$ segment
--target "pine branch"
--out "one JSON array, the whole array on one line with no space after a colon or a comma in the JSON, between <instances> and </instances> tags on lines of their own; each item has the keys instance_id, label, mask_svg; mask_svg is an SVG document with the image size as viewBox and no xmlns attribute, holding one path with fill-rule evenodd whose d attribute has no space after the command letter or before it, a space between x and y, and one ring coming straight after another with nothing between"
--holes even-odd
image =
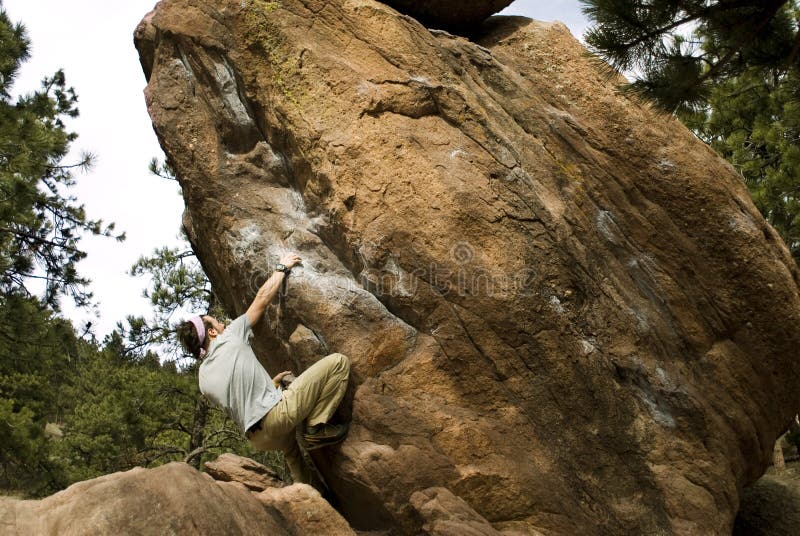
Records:
<instances>
[{"instance_id":1,"label":"pine branch","mask_svg":"<svg viewBox=\"0 0 800 536\"><path fill-rule=\"evenodd\" d=\"M714 65L702 76L697 81L695 85L700 85L706 81L714 77L734 56L740 52L745 43L752 39L770 22L777 12L788 0L778 0L767 14L758 24L754 29L750 24L745 25L749 31L742 32L738 40L728 53Z\"/></svg>"},{"instance_id":2,"label":"pine branch","mask_svg":"<svg viewBox=\"0 0 800 536\"><path fill-rule=\"evenodd\" d=\"M667 25L648 32L632 41L620 44L620 48L629 49L633 48L650 40L667 33L672 30L702 17L699 14L697 15L691 15L673 22Z\"/></svg>"}]
</instances>

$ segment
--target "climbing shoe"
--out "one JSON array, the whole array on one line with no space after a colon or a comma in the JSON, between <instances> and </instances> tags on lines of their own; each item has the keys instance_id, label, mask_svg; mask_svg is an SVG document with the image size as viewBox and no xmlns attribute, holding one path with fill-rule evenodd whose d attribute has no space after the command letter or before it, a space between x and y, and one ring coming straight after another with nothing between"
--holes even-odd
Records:
<instances>
[{"instance_id":1,"label":"climbing shoe","mask_svg":"<svg viewBox=\"0 0 800 536\"><path fill-rule=\"evenodd\" d=\"M312 426L307 426L303 434L303 438L306 450L310 451L327 446L339 443L346 437L348 430L348 423L335 425L333 424L320 424Z\"/></svg>"}]
</instances>

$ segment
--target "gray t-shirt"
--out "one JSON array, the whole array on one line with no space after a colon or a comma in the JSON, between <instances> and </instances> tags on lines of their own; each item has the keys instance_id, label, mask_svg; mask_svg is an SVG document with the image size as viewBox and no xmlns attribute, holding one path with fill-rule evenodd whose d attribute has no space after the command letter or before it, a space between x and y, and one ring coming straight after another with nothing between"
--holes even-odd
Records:
<instances>
[{"instance_id":1,"label":"gray t-shirt","mask_svg":"<svg viewBox=\"0 0 800 536\"><path fill-rule=\"evenodd\" d=\"M243 432L258 421L281 400L281 390L274 387L270 376L255 356L249 341L252 334L246 315L242 315L228 325L222 334L215 338L210 345L208 352L199 369L199 390L213 403L226 409L229 415L239 426Z\"/></svg>"}]
</instances>

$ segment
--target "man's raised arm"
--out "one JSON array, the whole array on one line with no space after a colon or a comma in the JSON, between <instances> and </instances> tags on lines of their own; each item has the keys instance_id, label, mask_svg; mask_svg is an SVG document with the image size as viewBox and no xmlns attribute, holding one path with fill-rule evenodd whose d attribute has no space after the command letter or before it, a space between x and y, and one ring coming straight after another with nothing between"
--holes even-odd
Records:
<instances>
[{"instance_id":1,"label":"man's raised arm","mask_svg":"<svg viewBox=\"0 0 800 536\"><path fill-rule=\"evenodd\" d=\"M254 326L262 317L267 306L276 295L284 279L288 274L288 270L300 263L301 259L297 254L291 253L281 258L278 268L264 284L259 289L253 301L246 312L249 325ZM281 266L285 267L286 271L280 270Z\"/></svg>"}]
</instances>

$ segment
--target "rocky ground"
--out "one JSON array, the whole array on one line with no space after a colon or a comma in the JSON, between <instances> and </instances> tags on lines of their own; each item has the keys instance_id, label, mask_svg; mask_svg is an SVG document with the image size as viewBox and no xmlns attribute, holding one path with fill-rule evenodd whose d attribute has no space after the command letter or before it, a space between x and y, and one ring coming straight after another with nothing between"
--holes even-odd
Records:
<instances>
[{"instance_id":1,"label":"rocky ground","mask_svg":"<svg viewBox=\"0 0 800 536\"><path fill-rule=\"evenodd\" d=\"M201 473L185 463L175 462L152 469L137 468L77 483L60 492L41 500L21 500L0 496L0 534L13 534L18 536L67 535L91 535L102 536L120 534L155 535L159 534L208 535L212 534L298 536L317 534L348 536L355 534L346 521L311 487L303 484L285 485L267 468L249 459L226 453L207 465L207 472Z\"/></svg>"},{"instance_id":2,"label":"rocky ground","mask_svg":"<svg viewBox=\"0 0 800 536\"><path fill-rule=\"evenodd\" d=\"M0 530L5 534L29 535L68 534L157 534L176 530L183 534L206 534L210 531L224 530L226 534L261 534L265 526L275 534L299 536L313 534L376 536L389 536L391 530L371 531L355 531L316 491L305 485L286 485L269 469L249 459L225 453L205 466L206 474L201 474L185 464L175 463L153 469L141 469L109 475L80 483L41 501L22 500L9 492L0 490ZM800 522L800 461L792 461L783 472L770 468L764 476L744 492L740 511L732 536L796 536ZM463 501L442 487L412 494L411 504L422 520L420 533L439 536L490 535L501 536L541 535L536 531L497 530Z\"/></svg>"}]
</instances>

